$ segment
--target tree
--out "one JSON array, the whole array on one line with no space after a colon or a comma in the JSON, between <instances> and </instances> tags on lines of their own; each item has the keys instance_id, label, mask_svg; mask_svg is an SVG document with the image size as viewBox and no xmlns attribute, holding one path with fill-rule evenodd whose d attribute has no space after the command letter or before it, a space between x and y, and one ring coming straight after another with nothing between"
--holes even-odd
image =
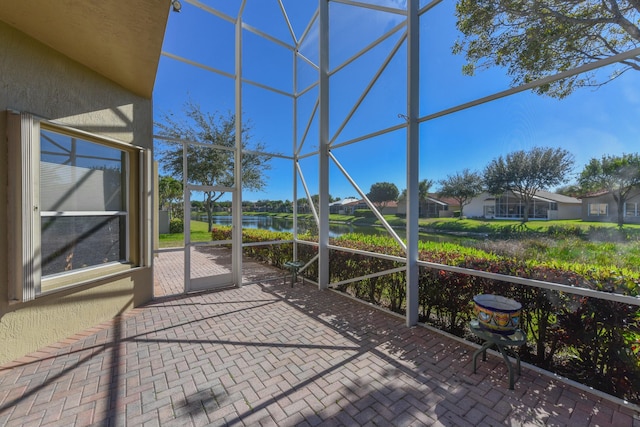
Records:
<instances>
[{"instance_id":1,"label":"tree","mask_svg":"<svg viewBox=\"0 0 640 427\"><path fill-rule=\"evenodd\" d=\"M310 205L308 199L305 197L297 199L297 212L300 213L307 213L311 211Z\"/></svg>"},{"instance_id":2,"label":"tree","mask_svg":"<svg viewBox=\"0 0 640 427\"><path fill-rule=\"evenodd\" d=\"M439 195L443 197L448 197L452 198L458 202L460 206L460 214L459 219L463 219L463 209L465 205L469 204L472 199L482 193L484 189L483 178L481 174L477 172L472 172L468 169L464 169L461 173L456 173L452 175L448 175L447 178L439 181L440 188Z\"/></svg>"},{"instance_id":3,"label":"tree","mask_svg":"<svg viewBox=\"0 0 640 427\"><path fill-rule=\"evenodd\" d=\"M273 201L273 204L274 212L290 212L291 210L291 202L288 200L276 200L278 201Z\"/></svg>"},{"instance_id":4,"label":"tree","mask_svg":"<svg viewBox=\"0 0 640 427\"><path fill-rule=\"evenodd\" d=\"M568 184L564 186L557 188L555 192L558 194L576 198L581 198L584 196L584 192L582 188L577 182L573 184Z\"/></svg>"},{"instance_id":5,"label":"tree","mask_svg":"<svg viewBox=\"0 0 640 427\"><path fill-rule=\"evenodd\" d=\"M234 186L234 172L235 158L234 151L236 135L236 116L231 113L224 114L203 112L198 104L188 100L183 109L184 118L175 118L171 112L161 114L161 120L155 123L158 135L170 138L205 144L203 145L189 144L187 152L188 182L199 185L229 187ZM243 189L258 191L264 188L266 184L265 171L270 169L270 156L258 153L264 150L264 144L251 141L249 124L243 123L241 134L242 159L241 164ZM183 174L183 145L167 144L165 148L161 150L159 160L165 170L182 180ZM203 201L208 219L209 231L212 227L212 216L213 204L223 195L224 191L203 191Z\"/></svg>"},{"instance_id":6,"label":"tree","mask_svg":"<svg viewBox=\"0 0 640 427\"><path fill-rule=\"evenodd\" d=\"M306 197L298 199L298 213L307 213L311 211L309 200ZM317 213L319 209L319 202L320 198L319 194L315 194L311 196L311 202L315 208ZM329 193L329 201L330 203L334 201L333 197Z\"/></svg>"},{"instance_id":7,"label":"tree","mask_svg":"<svg viewBox=\"0 0 640 427\"><path fill-rule=\"evenodd\" d=\"M319 209L319 204L320 198L319 194L315 194L311 196L311 201L316 209L317 212ZM332 196L329 196L329 200L331 197Z\"/></svg>"},{"instance_id":8,"label":"tree","mask_svg":"<svg viewBox=\"0 0 640 427\"><path fill-rule=\"evenodd\" d=\"M374 183L370 188L369 194L367 192L367 197L373 204L382 209L386 206L389 201L396 201L399 195L399 191L396 185L392 183L386 182L380 182L378 183Z\"/></svg>"},{"instance_id":9,"label":"tree","mask_svg":"<svg viewBox=\"0 0 640 427\"><path fill-rule=\"evenodd\" d=\"M182 200L183 194L182 182L170 176L161 176L158 183L159 203L160 209L167 210L170 218L176 217L176 213L183 211L180 209L176 209L176 204Z\"/></svg>"},{"instance_id":10,"label":"tree","mask_svg":"<svg viewBox=\"0 0 640 427\"><path fill-rule=\"evenodd\" d=\"M457 28L463 33L453 46L453 54L464 54L468 62L463 68L463 73L473 75L475 70L494 66L505 67L513 85L523 84L597 60L602 59L636 48L640 39L639 21L640 3L636 0L576 1L556 0L459 0L456 6ZM640 70L640 57L636 56L619 62L619 66L608 76L603 78L594 72L588 72L541 86L535 89L536 93L562 98L570 94L577 88L587 86L598 86L614 79L629 70Z\"/></svg>"},{"instance_id":11,"label":"tree","mask_svg":"<svg viewBox=\"0 0 640 427\"><path fill-rule=\"evenodd\" d=\"M424 179L418 182L418 194L419 204L426 203L429 196L429 192L435 181L428 179ZM398 198L398 201L402 201L402 202L406 203L407 191L406 189L403 189L402 192Z\"/></svg>"},{"instance_id":12,"label":"tree","mask_svg":"<svg viewBox=\"0 0 640 427\"><path fill-rule=\"evenodd\" d=\"M426 201L427 197L429 196L429 192L435 181L427 179L424 179L419 182L418 187L418 191L419 201L422 202ZM403 188L402 192L398 198L400 200L406 200L406 196L407 190Z\"/></svg>"},{"instance_id":13,"label":"tree","mask_svg":"<svg viewBox=\"0 0 640 427\"><path fill-rule=\"evenodd\" d=\"M624 206L631 193L634 188L640 187L640 156L637 153L633 154L622 154L621 156L603 155L601 159L592 158L582 171L579 177L579 182L582 188L586 191L596 191L605 190L610 193L617 205L617 222L619 227L622 227L624 223Z\"/></svg>"},{"instance_id":14,"label":"tree","mask_svg":"<svg viewBox=\"0 0 640 427\"><path fill-rule=\"evenodd\" d=\"M528 221L531 202L538 191L547 188L554 187L566 181L566 176L571 170L574 161L572 155L566 150L559 148L548 148L536 147L528 151L521 150L507 154L505 158L501 156L491 161L485 169L483 174L484 182L488 192L495 195L499 195L509 191L521 199L524 204L523 223Z\"/></svg>"}]
</instances>

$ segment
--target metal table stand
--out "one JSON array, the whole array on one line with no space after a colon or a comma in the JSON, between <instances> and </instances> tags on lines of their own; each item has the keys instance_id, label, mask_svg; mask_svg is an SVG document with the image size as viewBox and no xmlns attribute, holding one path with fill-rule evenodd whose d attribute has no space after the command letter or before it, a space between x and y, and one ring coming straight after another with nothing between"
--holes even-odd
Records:
<instances>
[{"instance_id":1,"label":"metal table stand","mask_svg":"<svg viewBox=\"0 0 640 427\"><path fill-rule=\"evenodd\" d=\"M304 263L299 261L288 261L283 264L285 268L291 271L291 287L293 288L294 283L296 283L300 268L304 266ZM286 277L285 275L284 283L286 284ZM304 282L304 277L303 279L303 284Z\"/></svg>"},{"instance_id":2,"label":"metal table stand","mask_svg":"<svg viewBox=\"0 0 640 427\"><path fill-rule=\"evenodd\" d=\"M514 390L514 376L512 364L508 356L513 357L517 362L518 375L521 375L521 364L519 355L508 347L518 347L524 345L527 341L526 336L522 330L516 329L511 335L504 335L493 333L482 328L477 320L472 320L469 325L472 333L485 341L481 348L474 352L473 359L473 373L476 374L477 358L482 353L482 360L486 361L486 350L494 346L499 351L506 363L509 375L509 389Z\"/></svg>"}]
</instances>

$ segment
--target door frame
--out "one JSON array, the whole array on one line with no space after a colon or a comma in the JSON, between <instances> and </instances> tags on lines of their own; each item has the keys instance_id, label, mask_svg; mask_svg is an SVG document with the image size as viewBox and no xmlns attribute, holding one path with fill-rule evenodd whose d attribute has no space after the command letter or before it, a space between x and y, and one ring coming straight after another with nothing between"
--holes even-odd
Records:
<instances>
[{"instance_id":1,"label":"door frame","mask_svg":"<svg viewBox=\"0 0 640 427\"><path fill-rule=\"evenodd\" d=\"M218 288L234 286L238 287L241 285L242 253L241 249L242 243L241 238L242 234L236 231L242 229L242 214L237 215L238 203L238 198L237 189L232 187L198 185L192 184L187 184L184 193L184 281L186 293L213 290ZM200 242L191 242L190 230L191 216L191 193L195 191L214 191L230 193L232 201L232 240ZM231 245L231 272L222 274L195 278L191 278L191 253L192 247L201 246L217 246L222 245Z\"/></svg>"}]
</instances>

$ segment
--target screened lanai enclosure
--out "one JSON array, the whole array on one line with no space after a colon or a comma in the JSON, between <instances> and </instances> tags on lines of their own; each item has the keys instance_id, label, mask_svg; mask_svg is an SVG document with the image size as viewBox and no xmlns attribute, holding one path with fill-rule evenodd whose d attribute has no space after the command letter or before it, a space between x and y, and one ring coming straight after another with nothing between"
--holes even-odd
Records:
<instances>
[{"instance_id":1,"label":"screened lanai enclosure","mask_svg":"<svg viewBox=\"0 0 640 427\"><path fill-rule=\"evenodd\" d=\"M573 191L590 162L637 152L640 123L639 9L630 2L502 2L399 0L352 1L348 0L183 0L173 2L154 91L155 138L160 210L156 266L169 256L183 260L179 293L242 285L247 259L274 266L273 279L283 280L286 262L299 262L301 277L322 289L337 289L404 315L408 326L424 322L464 337L474 293L497 293L519 300L523 305L522 324L528 334L525 359L571 377L572 369L593 372L595 387L622 398L640 402L640 312L640 273L637 262L620 263L620 259L638 260L638 233L632 225L595 232L589 207L593 194L613 189L602 185L591 193ZM545 201L544 210L515 199L513 212L534 211L528 223L500 225L482 212L499 212L501 195L484 188L467 201L449 206L451 214L470 204L481 208L457 224L471 224L437 243L422 233L437 226L420 218L420 205L428 195L442 203L445 184L467 172L483 183L490 166L507 164L513 153L533 153L537 148L561 155L565 167L533 184L532 199ZM375 237L337 236L332 225L346 219L330 216L330 203L353 197L375 226ZM290 229L253 232L254 213L288 216ZM558 218L565 221L534 244L518 238L522 231ZM392 183L398 190L390 205L370 196L376 183ZM626 198L624 212L637 216L640 190ZM590 245L578 259L563 256L578 242ZM554 158L537 158L540 169L552 169ZM578 208L563 216L563 205L569 198ZM547 259L537 258L542 246L556 250ZM499 240L486 234L500 229ZM563 192L557 200L547 195ZM171 185L178 189L166 196Z\"/></svg>"}]
</instances>

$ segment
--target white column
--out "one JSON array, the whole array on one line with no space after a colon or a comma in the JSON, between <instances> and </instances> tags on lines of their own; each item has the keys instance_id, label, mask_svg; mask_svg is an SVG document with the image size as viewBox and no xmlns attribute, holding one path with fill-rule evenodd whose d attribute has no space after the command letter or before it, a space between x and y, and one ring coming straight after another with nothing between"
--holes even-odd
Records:
<instances>
[{"instance_id":1,"label":"white column","mask_svg":"<svg viewBox=\"0 0 640 427\"><path fill-rule=\"evenodd\" d=\"M235 134L234 189L232 199L232 281L238 287L242 287L242 126L242 35L242 14L245 2L243 2L235 24Z\"/></svg>"},{"instance_id":2,"label":"white column","mask_svg":"<svg viewBox=\"0 0 640 427\"><path fill-rule=\"evenodd\" d=\"M319 236L318 283L320 289L327 288L329 283L329 251L328 247L329 237L329 159L328 155L329 133L329 33L329 0L319 0L319 56L320 60L319 81L319 205Z\"/></svg>"},{"instance_id":3,"label":"white column","mask_svg":"<svg viewBox=\"0 0 640 427\"><path fill-rule=\"evenodd\" d=\"M297 241L298 237L297 204L297 170L298 156L297 152L298 142L298 129L297 125L298 121L298 93L297 88L298 74L297 59L298 61L297 53L300 45L298 44L295 51L293 53L293 74L292 89L294 94L293 101L292 134L293 132L292 157L292 176L293 220L293 260L298 261L298 248Z\"/></svg>"},{"instance_id":4,"label":"white column","mask_svg":"<svg viewBox=\"0 0 640 427\"><path fill-rule=\"evenodd\" d=\"M419 193L418 189L419 181L419 64L419 17L418 12L419 0L407 0L407 26L408 30L407 41L407 115L408 120L407 133L407 214L406 218L407 228L407 249L406 298L407 303L406 318L407 327L417 325L419 311L418 298L418 288L419 269L417 264L418 258L418 243Z\"/></svg>"}]
</instances>

